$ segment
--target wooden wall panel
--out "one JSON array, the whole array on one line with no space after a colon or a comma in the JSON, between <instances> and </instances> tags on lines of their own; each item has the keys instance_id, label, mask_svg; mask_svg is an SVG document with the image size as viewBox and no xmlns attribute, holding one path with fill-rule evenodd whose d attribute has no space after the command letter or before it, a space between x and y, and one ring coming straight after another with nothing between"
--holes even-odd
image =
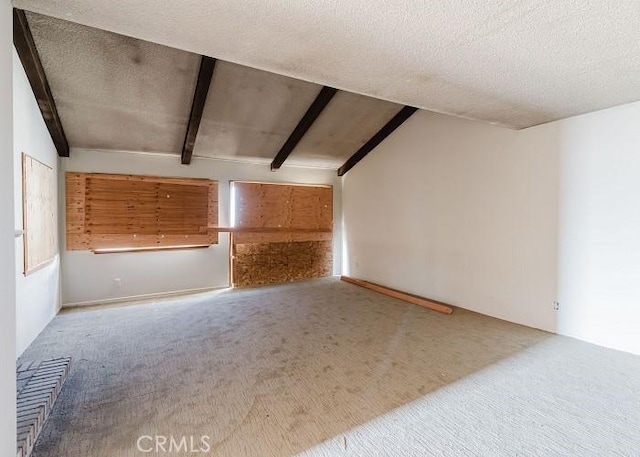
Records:
<instances>
[{"instance_id":1,"label":"wooden wall panel","mask_svg":"<svg viewBox=\"0 0 640 457\"><path fill-rule=\"evenodd\" d=\"M70 172L66 176L67 250L88 250L203 245L217 244L218 236L217 232L207 232L205 227L218 224L218 191L217 182L204 179L152 177L144 176L80 173Z\"/></svg>"},{"instance_id":2,"label":"wooden wall panel","mask_svg":"<svg viewBox=\"0 0 640 457\"><path fill-rule=\"evenodd\" d=\"M249 286L285 282L331 275L333 259L332 254L333 206L332 188L328 186L313 186L261 183L234 182L236 228L275 228L278 232L266 233L232 233L232 273L234 286ZM298 233L294 230L305 230Z\"/></svg>"},{"instance_id":3,"label":"wooden wall panel","mask_svg":"<svg viewBox=\"0 0 640 457\"><path fill-rule=\"evenodd\" d=\"M85 230L92 235L118 235L127 234L152 235L156 233L156 210L158 198L157 194L156 183L145 181L116 181L100 176L87 176L85 183Z\"/></svg>"},{"instance_id":4,"label":"wooden wall panel","mask_svg":"<svg viewBox=\"0 0 640 457\"><path fill-rule=\"evenodd\" d=\"M333 226L333 217L332 188L328 186L309 186L259 183L233 182L236 197L236 226L241 227L295 228L306 229L326 229L331 230Z\"/></svg>"},{"instance_id":5,"label":"wooden wall panel","mask_svg":"<svg viewBox=\"0 0 640 457\"><path fill-rule=\"evenodd\" d=\"M23 272L27 274L50 262L55 256L58 250L57 246L56 209L58 204L55 200L56 190L56 174L52 168L23 153L22 158L23 210L23 227L24 267Z\"/></svg>"},{"instance_id":6,"label":"wooden wall panel","mask_svg":"<svg viewBox=\"0 0 640 457\"><path fill-rule=\"evenodd\" d=\"M234 286L252 286L286 282L328 276L332 274L332 241L307 241L305 242L279 243L256 243L235 245L234 274Z\"/></svg>"},{"instance_id":7,"label":"wooden wall panel","mask_svg":"<svg viewBox=\"0 0 640 457\"><path fill-rule=\"evenodd\" d=\"M169 235L178 235L183 234L198 235L202 233L201 228L208 226L208 221L209 207L207 201L209 193L208 186L186 186L182 184L162 183L158 183L158 189L160 205L158 211L159 220L163 222L161 229L162 233Z\"/></svg>"}]
</instances>

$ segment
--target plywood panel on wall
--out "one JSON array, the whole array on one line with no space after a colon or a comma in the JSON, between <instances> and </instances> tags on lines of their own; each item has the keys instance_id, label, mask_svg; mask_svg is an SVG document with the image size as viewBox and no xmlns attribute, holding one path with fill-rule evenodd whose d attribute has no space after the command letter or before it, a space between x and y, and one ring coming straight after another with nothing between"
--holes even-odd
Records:
<instances>
[{"instance_id":1,"label":"plywood panel on wall","mask_svg":"<svg viewBox=\"0 0 640 457\"><path fill-rule=\"evenodd\" d=\"M24 273L27 274L46 264L54 258L57 252L56 203L55 199L56 191L56 178L54 169L23 153L22 160L23 195L24 261Z\"/></svg>"},{"instance_id":2,"label":"plywood panel on wall","mask_svg":"<svg viewBox=\"0 0 640 457\"><path fill-rule=\"evenodd\" d=\"M261 183L233 182L236 199L236 227L255 227L313 229L332 229L333 223L332 188L328 186L311 186Z\"/></svg>"},{"instance_id":3,"label":"plywood panel on wall","mask_svg":"<svg viewBox=\"0 0 640 457\"><path fill-rule=\"evenodd\" d=\"M303 241L305 242L277 243L261 243L239 244L235 245L235 257L234 286L251 286L284 282L328 276L332 274L332 241Z\"/></svg>"},{"instance_id":4,"label":"plywood panel on wall","mask_svg":"<svg viewBox=\"0 0 640 457\"><path fill-rule=\"evenodd\" d=\"M232 277L234 286L249 286L284 282L326 276L332 273L333 194L331 186L310 186L302 185L244 182L234 182L235 206L235 227L241 227L275 229L279 231L258 233L233 233L232 238Z\"/></svg>"},{"instance_id":5,"label":"plywood panel on wall","mask_svg":"<svg viewBox=\"0 0 640 457\"><path fill-rule=\"evenodd\" d=\"M217 232L207 232L206 227L218 224L218 191L217 182L205 179L81 173L66 173L67 250L84 250L208 245L217 243L218 237Z\"/></svg>"}]
</instances>

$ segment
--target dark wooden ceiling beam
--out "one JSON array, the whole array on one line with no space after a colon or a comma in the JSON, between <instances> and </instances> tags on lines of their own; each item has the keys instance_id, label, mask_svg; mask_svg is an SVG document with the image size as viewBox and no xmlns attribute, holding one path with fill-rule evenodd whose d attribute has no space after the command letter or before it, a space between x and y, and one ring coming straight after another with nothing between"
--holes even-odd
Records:
<instances>
[{"instance_id":1,"label":"dark wooden ceiling beam","mask_svg":"<svg viewBox=\"0 0 640 457\"><path fill-rule=\"evenodd\" d=\"M394 131L412 115L418 110L418 108L407 106L405 106L366 143L343 164L338 170L338 176L343 176Z\"/></svg>"},{"instance_id":2,"label":"dark wooden ceiling beam","mask_svg":"<svg viewBox=\"0 0 640 457\"><path fill-rule=\"evenodd\" d=\"M337 89L325 86L321 90L296 127L275 157L271 164L271 170L274 171L280 168L303 137L325 108L336 93Z\"/></svg>"},{"instance_id":3,"label":"dark wooden ceiling beam","mask_svg":"<svg viewBox=\"0 0 640 457\"><path fill-rule=\"evenodd\" d=\"M59 156L64 157L69 157L69 147L45 73L24 11L13 8L13 42L34 94L46 126L50 134Z\"/></svg>"},{"instance_id":4,"label":"dark wooden ceiling beam","mask_svg":"<svg viewBox=\"0 0 640 457\"><path fill-rule=\"evenodd\" d=\"M216 59L210 57L202 56L195 90L187 129L181 155L181 162L186 165L190 164L196 139L212 78L216 63Z\"/></svg>"}]
</instances>

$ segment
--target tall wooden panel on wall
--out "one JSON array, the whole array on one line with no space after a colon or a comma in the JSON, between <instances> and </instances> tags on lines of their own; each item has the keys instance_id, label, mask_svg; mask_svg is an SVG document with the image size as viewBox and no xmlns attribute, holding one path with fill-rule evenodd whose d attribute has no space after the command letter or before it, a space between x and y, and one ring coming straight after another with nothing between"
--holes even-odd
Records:
<instances>
[{"instance_id":1,"label":"tall wooden panel on wall","mask_svg":"<svg viewBox=\"0 0 640 457\"><path fill-rule=\"evenodd\" d=\"M274 228L278 232L248 233L234 233L232 245L232 274L234 286L249 286L285 282L332 275L332 262L333 196L331 186L314 186L287 184L240 182L234 182L235 204L235 227Z\"/></svg>"},{"instance_id":2,"label":"tall wooden panel on wall","mask_svg":"<svg viewBox=\"0 0 640 457\"><path fill-rule=\"evenodd\" d=\"M23 217L24 275L32 272L53 260L57 252L56 206L55 193L56 179L54 169L23 153L22 159L23 205Z\"/></svg>"}]
</instances>

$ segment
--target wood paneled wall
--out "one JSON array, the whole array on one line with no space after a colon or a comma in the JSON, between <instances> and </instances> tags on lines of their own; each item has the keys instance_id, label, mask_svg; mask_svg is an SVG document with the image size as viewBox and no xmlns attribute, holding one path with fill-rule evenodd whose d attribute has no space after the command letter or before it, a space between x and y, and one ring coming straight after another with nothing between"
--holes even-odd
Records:
<instances>
[{"instance_id":1,"label":"wood paneled wall","mask_svg":"<svg viewBox=\"0 0 640 457\"><path fill-rule=\"evenodd\" d=\"M314 186L264 183L234 182L235 204L235 227L268 228L280 229L272 233L233 233L232 238L232 279L234 286L250 286L291 281L332 275L333 192L331 186Z\"/></svg>"},{"instance_id":2,"label":"wood paneled wall","mask_svg":"<svg viewBox=\"0 0 640 457\"><path fill-rule=\"evenodd\" d=\"M66 229L68 250L84 250L207 245L218 243L218 234L205 231L207 226L218 225L218 189L217 182L205 179L185 178L173 178L126 175L68 172L66 176Z\"/></svg>"}]
</instances>

